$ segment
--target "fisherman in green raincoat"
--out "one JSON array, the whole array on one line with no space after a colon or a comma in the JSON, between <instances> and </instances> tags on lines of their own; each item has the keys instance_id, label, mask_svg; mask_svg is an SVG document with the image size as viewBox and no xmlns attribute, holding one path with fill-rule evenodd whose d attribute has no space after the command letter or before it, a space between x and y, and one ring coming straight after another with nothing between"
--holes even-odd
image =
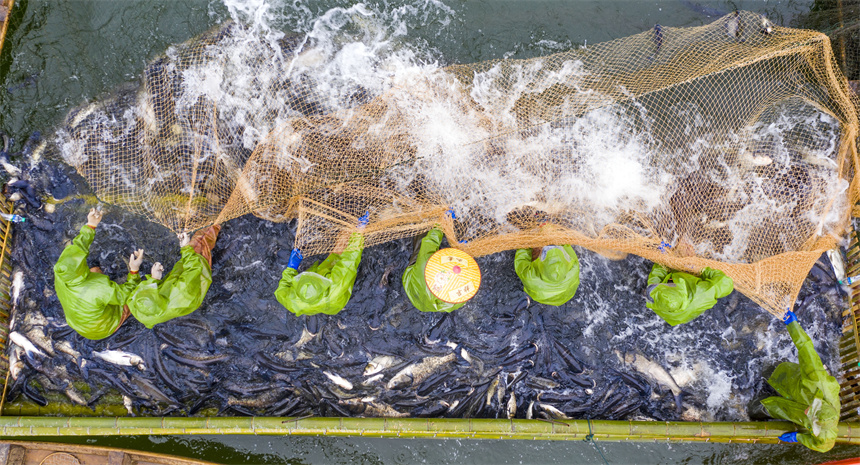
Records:
<instances>
[{"instance_id":1,"label":"fisherman in green raincoat","mask_svg":"<svg viewBox=\"0 0 860 465\"><path fill-rule=\"evenodd\" d=\"M135 288L127 304L132 315L148 328L175 318L187 315L199 308L212 282L211 263L211 252L220 230L220 225L215 225L197 232L189 241L187 234L180 234L181 257L166 278L162 279L164 268L161 263L156 262L151 269L151 274Z\"/></svg>"},{"instance_id":2,"label":"fisherman in green raincoat","mask_svg":"<svg viewBox=\"0 0 860 465\"><path fill-rule=\"evenodd\" d=\"M439 227L433 227L420 242L420 247L415 247L414 252L409 265L404 272L402 279L403 288L412 304L419 310L423 312L451 312L462 307L465 303L452 304L445 302L434 296L427 285L425 278L425 268L430 257L440 248L444 233Z\"/></svg>"},{"instance_id":3,"label":"fisherman in green raincoat","mask_svg":"<svg viewBox=\"0 0 860 465\"><path fill-rule=\"evenodd\" d=\"M351 234L346 249L340 254L332 253L324 261L315 263L301 274L296 271L303 258L301 251L297 248L293 248L289 261L275 294L276 299L286 308L297 316L323 313L333 315L341 311L347 304L351 296L364 246L364 236L362 232L368 223L369 213L365 213L358 221L359 231Z\"/></svg>"},{"instance_id":4,"label":"fisherman in green raincoat","mask_svg":"<svg viewBox=\"0 0 860 465\"><path fill-rule=\"evenodd\" d=\"M92 208L87 217L87 224L83 226L71 244L65 247L54 267L55 289L69 326L85 338L95 340L106 338L114 333L131 314L125 304L128 297L140 280L138 271L143 259L143 250L139 249L133 253L129 259L129 273L125 283L117 284L104 275L99 267L88 268L86 263L90 247L94 239L96 229L102 218L102 212Z\"/></svg>"},{"instance_id":5,"label":"fisherman in green raincoat","mask_svg":"<svg viewBox=\"0 0 860 465\"><path fill-rule=\"evenodd\" d=\"M798 323L795 314L789 310L783 319L798 351L799 363L782 362L767 381L782 397L774 396L765 399L761 402L772 417L790 421L806 429L805 433L792 432L781 435L779 439L785 442L799 442L810 449L821 452L827 452L834 446L841 407L839 396L840 387L836 379L828 374L810 338Z\"/></svg>"},{"instance_id":6,"label":"fisherman in green raincoat","mask_svg":"<svg viewBox=\"0 0 860 465\"><path fill-rule=\"evenodd\" d=\"M700 278L690 274L678 271L672 271L662 265L655 263L648 278L647 300L646 307L651 309L668 323L673 326L691 321L716 304L718 299L729 295L733 290L733 281L721 271L706 267L702 270Z\"/></svg>"},{"instance_id":7,"label":"fisherman in green raincoat","mask_svg":"<svg viewBox=\"0 0 860 465\"><path fill-rule=\"evenodd\" d=\"M570 245L558 246L550 245L540 249L539 256L533 260L534 251L530 249L520 249L516 251L514 264L516 273L523 283L525 292L535 301L546 305L560 306L572 299L578 289L580 268L577 255Z\"/></svg>"}]
</instances>

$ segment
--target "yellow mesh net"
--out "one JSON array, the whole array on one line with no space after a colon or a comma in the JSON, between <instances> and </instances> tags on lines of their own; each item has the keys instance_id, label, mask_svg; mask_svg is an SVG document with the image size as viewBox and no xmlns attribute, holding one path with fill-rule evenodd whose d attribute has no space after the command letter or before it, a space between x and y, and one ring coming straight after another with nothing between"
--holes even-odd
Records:
<instances>
[{"instance_id":1,"label":"yellow mesh net","mask_svg":"<svg viewBox=\"0 0 860 465\"><path fill-rule=\"evenodd\" d=\"M59 137L65 159L77 168L101 199L134 210L176 231L192 230L249 213L277 222L298 218L296 245L308 255L340 250L362 214L371 214L365 237L368 246L421 233L440 223L452 244L476 256L517 248L570 243L609 255L635 254L676 269L697 273L705 266L720 269L734 279L736 288L777 316L790 308L811 265L842 236L858 194L854 172L857 161L857 103L838 67L826 34L774 26L758 14L740 11L701 28L657 28L626 38L530 60L499 60L444 68L420 67L396 74L385 91L343 93L315 81L314 75L291 76L292 68L307 57L297 37L259 42L243 54L229 53L229 44L238 40L238 26L227 25L169 51L146 67L142 87L121 89L110 98L72 111Z\"/></svg>"}]
</instances>

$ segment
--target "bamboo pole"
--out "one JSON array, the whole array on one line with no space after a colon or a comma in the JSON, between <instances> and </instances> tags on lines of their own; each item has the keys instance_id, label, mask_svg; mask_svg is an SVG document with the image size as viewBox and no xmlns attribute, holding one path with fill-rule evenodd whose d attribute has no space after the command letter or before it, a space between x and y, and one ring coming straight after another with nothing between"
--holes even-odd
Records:
<instances>
[{"instance_id":1,"label":"bamboo pole","mask_svg":"<svg viewBox=\"0 0 860 465\"><path fill-rule=\"evenodd\" d=\"M230 417L19 417L0 417L0 437L61 436L179 435L211 435L232 434L236 435L321 436L353 437L358 436L405 438L516 439L537 440L582 440L590 434L597 441L664 441L742 443L778 443L778 435L796 429L792 423L779 421L765 422L683 422L607 421L566 420L562 422L548 422L536 420L385 418L356 418ZM860 423L840 423L837 444L860 444Z\"/></svg>"},{"instance_id":2,"label":"bamboo pole","mask_svg":"<svg viewBox=\"0 0 860 465\"><path fill-rule=\"evenodd\" d=\"M0 3L0 11L5 10L5 14L2 20L2 26L0 26L0 50L1 52L5 40L5 36L8 28L9 20L13 6L14 6L14 0L2 0L2 3Z\"/></svg>"},{"instance_id":3,"label":"bamboo pole","mask_svg":"<svg viewBox=\"0 0 860 465\"><path fill-rule=\"evenodd\" d=\"M3 307L8 309L0 327L0 336L2 336L2 344L0 344L0 352L2 360L5 362L6 368L5 379L3 385L2 395L0 395L0 416L3 416L3 411L11 369L8 363L8 359L6 355L7 342L6 339L10 329L8 325L11 314L11 297L10 293L3 293L0 297L4 302L10 304ZM11 234L12 226L9 221L3 220L0 223L5 226L4 231L2 249L0 249L0 269L10 262L6 259L8 254L7 249L8 239ZM0 49L2 49L2 43L8 21L8 10L7 13L7 17L3 24L0 34ZM11 212L11 207L3 196L0 205L2 205L2 210ZM2 369L0 369L0 376L2 376ZM9 11L12 10L10 5Z\"/></svg>"}]
</instances>

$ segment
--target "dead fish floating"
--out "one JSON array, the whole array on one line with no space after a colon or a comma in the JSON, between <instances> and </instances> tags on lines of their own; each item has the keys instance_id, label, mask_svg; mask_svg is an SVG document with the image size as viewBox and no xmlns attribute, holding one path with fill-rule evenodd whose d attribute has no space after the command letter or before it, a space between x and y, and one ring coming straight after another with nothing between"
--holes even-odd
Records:
<instances>
[{"instance_id":1,"label":"dead fish floating","mask_svg":"<svg viewBox=\"0 0 860 465\"><path fill-rule=\"evenodd\" d=\"M27 357L32 360L35 360L35 357L44 358L48 356L45 353L34 345L29 339L16 331L13 331L9 336L10 340L15 344L23 349Z\"/></svg>"},{"instance_id":2,"label":"dead fish floating","mask_svg":"<svg viewBox=\"0 0 860 465\"><path fill-rule=\"evenodd\" d=\"M146 367L143 360L140 356L126 352L114 350L106 350L101 352L93 351L93 356L109 363L122 366L133 366L137 368L141 371L145 371Z\"/></svg>"},{"instance_id":3,"label":"dead fish floating","mask_svg":"<svg viewBox=\"0 0 860 465\"><path fill-rule=\"evenodd\" d=\"M452 353L446 356L430 357L423 358L420 362L409 365L392 377L387 384L387 389L398 389L419 384L431 375L440 370L445 368L456 360L456 355Z\"/></svg>"},{"instance_id":4,"label":"dead fish floating","mask_svg":"<svg viewBox=\"0 0 860 465\"><path fill-rule=\"evenodd\" d=\"M658 364L640 354L634 353L621 354L619 351L614 351L621 362L631 367L646 377L657 383L666 387L672 392L675 398L676 407L679 413L682 411L682 397L685 392L677 383L668 371Z\"/></svg>"},{"instance_id":5,"label":"dead fish floating","mask_svg":"<svg viewBox=\"0 0 860 465\"><path fill-rule=\"evenodd\" d=\"M379 355L370 360L364 371L364 376L372 376L382 372L383 371L398 363L398 359L393 356L387 355Z\"/></svg>"}]
</instances>

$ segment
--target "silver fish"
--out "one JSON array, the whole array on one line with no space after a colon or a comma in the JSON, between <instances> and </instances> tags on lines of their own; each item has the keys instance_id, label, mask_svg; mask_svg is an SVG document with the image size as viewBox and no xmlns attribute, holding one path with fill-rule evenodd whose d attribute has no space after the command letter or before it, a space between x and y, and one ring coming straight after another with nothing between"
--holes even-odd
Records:
<instances>
[{"instance_id":1,"label":"silver fish","mask_svg":"<svg viewBox=\"0 0 860 465\"><path fill-rule=\"evenodd\" d=\"M454 402L449 405L447 412L449 413L455 410L459 404L460 402L460 400L455 400Z\"/></svg>"},{"instance_id":2,"label":"silver fish","mask_svg":"<svg viewBox=\"0 0 860 465\"><path fill-rule=\"evenodd\" d=\"M530 376L526 378L526 385L534 389L545 390L550 390L555 389L559 387L559 383L549 379L536 376Z\"/></svg>"},{"instance_id":3,"label":"silver fish","mask_svg":"<svg viewBox=\"0 0 860 465\"><path fill-rule=\"evenodd\" d=\"M307 328L303 328L302 334L299 339L294 345L294 347L299 348L303 347L306 343L312 340L316 335L309 332Z\"/></svg>"},{"instance_id":4,"label":"silver fish","mask_svg":"<svg viewBox=\"0 0 860 465\"><path fill-rule=\"evenodd\" d=\"M566 419L570 419L567 415L558 409L548 404L542 403L538 406L545 412L553 419L559 420Z\"/></svg>"},{"instance_id":5,"label":"silver fish","mask_svg":"<svg viewBox=\"0 0 860 465\"><path fill-rule=\"evenodd\" d=\"M143 359L139 356L134 354L115 350L104 350L106 351L98 352L94 351L92 355L107 362L122 366L134 366L144 372L146 369Z\"/></svg>"},{"instance_id":6,"label":"silver fish","mask_svg":"<svg viewBox=\"0 0 860 465\"><path fill-rule=\"evenodd\" d=\"M65 340L61 340L56 343L54 347L60 352L70 356L75 362L79 364L82 356L80 352L76 350L72 347L71 343Z\"/></svg>"},{"instance_id":7,"label":"silver fish","mask_svg":"<svg viewBox=\"0 0 860 465\"><path fill-rule=\"evenodd\" d=\"M371 376L375 375L396 364L398 360L395 357L387 355L379 355L370 360L364 371L364 376Z\"/></svg>"},{"instance_id":8,"label":"silver fish","mask_svg":"<svg viewBox=\"0 0 860 465\"><path fill-rule=\"evenodd\" d=\"M64 391L64 392L71 401L76 404L86 406L87 402L83 397L80 392L78 392L70 383Z\"/></svg>"},{"instance_id":9,"label":"silver fish","mask_svg":"<svg viewBox=\"0 0 860 465\"><path fill-rule=\"evenodd\" d=\"M52 341L45 333L44 326L31 326L29 330L26 333L27 338L51 357L55 356L54 347Z\"/></svg>"},{"instance_id":10,"label":"silver fish","mask_svg":"<svg viewBox=\"0 0 860 465\"><path fill-rule=\"evenodd\" d=\"M23 272L19 271L15 273L12 283L12 302L13 306L17 306L18 301L20 294L20 292L24 284L23 279Z\"/></svg>"},{"instance_id":11,"label":"silver fish","mask_svg":"<svg viewBox=\"0 0 860 465\"><path fill-rule=\"evenodd\" d=\"M403 413L398 411L389 405L379 402L369 402L365 410L365 415L375 417L388 417L393 418L404 417L408 417L409 413Z\"/></svg>"},{"instance_id":12,"label":"silver fish","mask_svg":"<svg viewBox=\"0 0 860 465\"><path fill-rule=\"evenodd\" d=\"M676 405L679 411L681 410L681 398L683 390L676 382L669 372L657 363L650 360L640 354L630 353L622 355L619 351L614 351L621 362L631 367L643 375L657 383L665 386L670 389L675 397Z\"/></svg>"},{"instance_id":13,"label":"silver fish","mask_svg":"<svg viewBox=\"0 0 860 465\"><path fill-rule=\"evenodd\" d=\"M35 166L41 159L44 153L47 146L48 140L43 140L32 150L30 157L31 161L31 165Z\"/></svg>"},{"instance_id":14,"label":"silver fish","mask_svg":"<svg viewBox=\"0 0 860 465\"><path fill-rule=\"evenodd\" d=\"M9 335L9 339L15 344L22 348L25 352L28 357L33 358L34 356L38 356L43 358L47 356L43 351L38 348L27 338L16 331L14 331Z\"/></svg>"},{"instance_id":15,"label":"silver fish","mask_svg":"<svg viewBox=\"0 0 860 465\"><path fill-rule=\"evenodd\" d=\"M20 358L23 354L23 350L19 347L13 347L10 354L9 359L9 363L10 375L13 380L17 380L22 370L25 366L24 362Z\"/></svg>"},{"instance_id":16,"label":"silver fish","mask_svg":"<svg viewBox=\"0 0 860 465\"><path fill-rule=\"evenodd\" d=\"M736 39L740 37L743 31L743 24L740 17L739 13L736 9L730 16L726 22L725 26L726 32L728 36Z\"/></svg>"},{"instance_id":17,"label":"silver fish","mask_svg":"<svg viewBox=\"0 0 860 465\"><path fill-rule=\"evenodd\" d=\"M398 411L389 405L379 401L377 401L375 397L370 396L368 397L347 399L338 401L342 405L354 406L363 405L364 410L362 416L379 417L407 417L409 413L403 413Z\"/></svg>"},{"instance_id":18,"label":"silver fish","mask_svg":"<svg viewBox=\"0 0 860 465\"><path fill-rule=\"evenodd\" d=\"M478 372L484 372L484 364L482 360L475 356L470 354L463 348L461 348L460 353L461 357L466 361Z\"/></svg>"},{"instance_id":19,"label":"silver fish","mask_svg":"<svg viewBox=\"0 0 860 465\"><path fill-rule=\"evenodd\" d=\"M507 419L513 419L516 414L517 406L516 399L514 391L511 391L509 399L507 405Z\"/></svg>"},{"instance_id":20,"label":"silver fish","mask_svg":"<svg viewBox=\"0 0 860 465\"><path fill-rule=\"evenodd\" d=\"M761 33L767 35L772 34L774 29L774 25L765 15L761 15Z\"/></svg>"},{"instance_id":21,"label":"silver fish","mask_svg":"<svg viewBox=\"0 0 860 465\"><path fill-rule=\"evenodd\" d=\"M527 409L526 415L526 419L531 419L533 418L534 406L534 401L530 401L530 402Z\"/></svg>"},{"instance_id":22,"label":"silver fish","mask_svg":"<svg viewBox=\"0 0 860 465\"><path fill-rule=\"evenodd\" d=\"M368 378L364 380L361 384L364 386L368 387L373 385L384 377L384 375L380 373L380 374L375 375Z\"/></svg>"},{"instance_id":23,"label":"silver fish","mask_svg":"<svg viewBox=\"0 0 860 465\"><path fill-rule=\"evenodd\" d=\"M171 399L148 380L141 377L132 377L131 383L140 390L139 391L150 399L163 404L176 404L176 402Z\"/></svg>"},{"instance_id":24,"label":"silver fish","mask_svg":"<svg viewBox=\"0 0 860 465\"><path fill-rule=\"evenodd\" d=\"M493 398L499 386L500 378L496 376L490 383L486 393L486 400L485 404L488 408L492 403Z\"/></svg>"},{"instance_id":25,"label":"silver fish","mask_svg":"<svg viewBox=\"0 0 860 465\"><path fill-rule=\"evenodd\" d=\"M285 394L279 390L271 389L272 390L265 391L257 397L245 398L238 398L230 396L227 401L227 405L254 408L264 408L284 398Z\"/></svg>"},{"instance_id":26,"label":"silver fish","mask_svg":"<svg viewBox=\"0 0 860 465\"><path fill-rule=\"evenodd\" d=\"M126 395L122 395L123 400L123 404L127 411L129 416L134 416L132 399Z\"/></svg>"},{"instance_id":27,"label":"silver fish","mask_svg":"<svg viewBox=\"0 0 860 465\"><path fill-rule=\"evenodd\" d=\"M397 389L407 385L413 386L418 384L437 371L442 369L456 360L456 355L453 353L445 356L431 357L426 357L419 362L406 367L389 380L387 384L387 389Z\"/></svg>"},{"instance_id":28,"label":"silver fish","mask_svg":"<svg viewBox=\"0 0 860 465\"><path fill-rule=\"evenodd\" d=\"M328 378L336 385L346 390L352 390L354 386L352 383L340 376L332 373L328 371L323 371L323 374Z\"/></svg>"}]
</instances>

